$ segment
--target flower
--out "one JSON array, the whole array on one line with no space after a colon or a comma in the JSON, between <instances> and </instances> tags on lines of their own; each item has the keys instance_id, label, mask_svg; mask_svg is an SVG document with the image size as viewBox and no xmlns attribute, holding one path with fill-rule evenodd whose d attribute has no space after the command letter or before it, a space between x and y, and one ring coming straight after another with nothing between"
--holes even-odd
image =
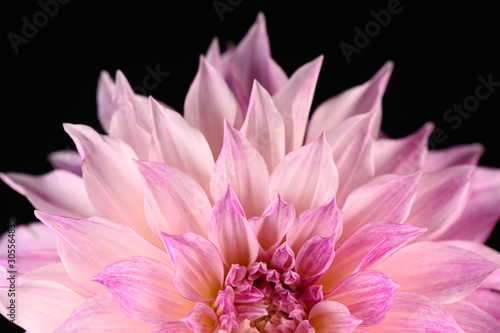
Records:
<instances>
[{"instance_id":1,"label":"flower","mask_svg":"<svg viewBox=\"0 0 500 333\"><path fill-rule=\"evenodd\" d=\"M2 180L29 199L40 222L18 227L15 233L21 247L17 250L15 298L4 292L0 295L3 316L14 315L16 324L31 332L405 332L418 330L440 332L498 332L500 328L500 254L483 244L500 216L500 170L476 166L483 149L480 145L466 145L438 151L426 150L432 123L406 138L391 139L381 134L381 100L393 66L389 61L368 81L322 103L307 121L323 57L319 57L299 68L290 78L271 58L263 14L236 48L220 53L216 38L200 61L198 72L187 94L183 117L164 103L135 94L120 70L114 80L105 72L100 76L97 95L99 119L107 134L103 135L84 125L64 124L64 128L74 141L78 151L62 151L49 155L55 170L39 177L14 172L1 174ZM5 265L10 235L4 234L0 244ZM2 266L3 282L11 277L8 266Z\"/></svg>"}]
</instances>

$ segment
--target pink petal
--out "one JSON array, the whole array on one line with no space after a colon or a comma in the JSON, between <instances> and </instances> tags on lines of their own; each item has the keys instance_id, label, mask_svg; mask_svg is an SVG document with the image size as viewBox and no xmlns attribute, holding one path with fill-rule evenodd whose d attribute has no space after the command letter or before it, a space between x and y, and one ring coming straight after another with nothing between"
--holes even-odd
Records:
<instances>
[{"instance_id":1,"label":"pink petal","mask_svg":"<svg viewBox=\"0 0 500 333\"><path fill-rule=\"evenodd\" d=\"M295 268L295 254L293 250L289 246L286 241L281 245L280 245L274 253L271 260L271 267L281 272L285 272Z\"/></svg>"},{"instance_id":2,"label":"pink petal","mask_svg":"<svg viewBox=\"0 0 500 333\"><path fill-rule=\"evenodd\" d=\"M500 322L496 320L490 315L473 304L464 301L461 301L450 304L446 304L442 305L445 310L452 315L459 326L466 332L474 333L472 332L491 333L500 332Z\"/></svg>"},{"instance_id":3,"label":"pink petal","mask_svg":"<svg viewBox=\"0 0 500 333\"><path fill-rule=\"evenodd\" d=\"M476 165L484 151L484 147L480 144L470 144L466 145L459 145L439 150L431 150L426 158L423 170L426 172L436 172L452 166L463 165Z\"/></svg>"},{"instance_id":4,"label":"pink petal","mask_svg":"<svg viewBox=\"0 0 500 333\"><path fill-rule=\"evenodd\" d=\"M198 72L186 96L184 108L184 116L187 122L201 131L205 137L211 148L214 157L218 156L223 144L223 139L224 119L233 125L241 126L242 120L242 112L233 94L222 77L213 66L209 64L202 55L200 59Z\"/></svg>"},{"instance_id":5,"label":"pink petal","mask_svg":"<svg viewBox=\"0 0 500 333\"><path fill-rule=\"evenodd\" d=\"M115 84L109 73L106 71L101 71L98 82L97 91L97 101L98 117L100 122L104 129L108 132L109 125L112 116L115 110L114 100L115 88Z\"/></svg>"},{"instance_id":6,"label":"pink petal","mask_svg":"<svg viewBox=\"0 0 500 333\"><path fill-rule=\"evenodd\" d=\"M213 332L215 327L218 323L218 318L214 311L211 307L204 303L196 303L193 309L183 318L180 321L186 324L193 332L202 333L208 333Z\"/></svg>"},{"instance_id":7,"label":"pink petal","mask_svg":"<svg viewBox=\"0 0 500 333\"><path fill-rule=\"evenodd\" d=\"M467 203L458 219L451 225L449 229L439 236L439 239L461 239L484 243L490 235L500 217L500 172L498 169L483 167L477 167L474 171L472 175Z\"/></svg>"},{"instance_id":8,"label":"pink petal","mask_svg":"<svg viewBox=\"0 0 500 333\"><path fill-rule=\"evenodd\" d=\"M239 264L243 266L250 266L256 259L259 252L259 244L256 236L245 217L241 206L229 182L223 197L214 205L212 213L207 224L207 229L208 239L216 245L220 252L223 260L228 267L232 264Z\"/></svg>"},{"instance_id":9,"label":"pink petal","mask_svg":"<svg viewBox=\"0 0 500 333\"><path fill-rule=\"evenodd\" d=\"M294 205L297 214L301 213L306 210L318 207L331 197L337 191L339 180L338 173L333 160L330 147L326 141L324 133L321 133L313 142L297 149L287 155L276 167L270 177L269 184L269 197L274 197L278 192L288 202Z\"/></svg>"},{"instance_id":10,"label":"pink petal","mask_svg":"<svg viewBox=\"0 0 500 333\"><path fill-rule=\"evenodd\" d=\"M260 216L269 204L269 199L267 195L268 189L268 181L269 177L266 163L261 155L243 135L225 121L224 134L224 145L213 169L210 181L210 190L213 200L217 201L222 198L226 190L228 183L231 183L237 197L241 200L246 216Z\"/></svg>"},{"instance_id":11,"label":"pink petal","mask_svg":"<svg viewBox=\"0 0 500 333\"><path fill-rule=\"evenodd\" d=\"M309 313L309 323L313 326L317 333L337 333L351 332L355 327L361 323L361 320L356 318L351 314L346 306L337 302L328 300L319 303L314 306Z\"/></svg>"},{"instance_id":12,"label":"pink petal","mask_svg":"<svg viewBox=\"0 0 500 333\"><path fill-rule=\"evenodd\" d=\"M157 246L161 246L161 242L154 235L148 226L144 214L144 207L143 192L139 173L132 160L137 158L135 152L123 141L108 136L100 135L88 126L80 125L65 124L65 129L73 139L83 160L83 177L86 191L95 210L97 215L108 219L128 225L138 232L143 237Z\"/></svg>"},{"instance_id":13,"label":"pink petal","mask_svg":"<svg viewBox=\"0 0 500 333\"><path fill-rule=\"evenodd\" d=\"M374 124L372 128L372 137L377 139L381 121L382 98L394 66L392 62L387 62L370 80L363 84L353 87L330 99L322 103L314 112L308 127L306 142L311 142L318 133L323 129L327 131L336 127L346 119L357 114L361 114L369 112L375 109L377 113Z\"/></svg>"},{"instance_id":14,"label":"pink petal","mask_svg":"<svg viewBox=\"0 0 500 333\"><path fill-rule=\"evenodd\" d=\"M348 195L356 188L363 184L374 176L373 151L373 138L371 137L370 130L374 122L375 110L367 113L354 116L346 120L335 128L324 133L331 148L333 157L339 176L339 187L337 195L337 200L340 207L342 207Z\"/></svg>"},{"instance_id":15,"label":"pink petal","mask_svg":"<svg viewBox=\"0 0 500 333\"><path fill-rule=\"evenodd\" d=\"M444 310L444 309L425 297L414 293L397 291L394 296L392 308L388 313L386 318L382 322L375 326L369 327L370 332L377 333L424 332L432 332L463 333L463 331L458 325L451 315Z\"/></svg>"},{"instance_id":16,"label":"pink petal","mask_svg":"<svg viewBox=\"0 0 500 333\"><path fill-rule=\"evenodd\" d=\"M417 131L412 134L402 138L396 139L380 139L375 141L374 150L375 175L387 174L391 173L396 174L407 174L422 170L426 158L428 153L428 139L434 128L433 123L426 123Z\"/></svg>"},{"instance_id":17,"label":"pink petal","mask_svg":"<svg viewBox=\"0 0 500 333\"><path fill-rule=\"evenodd\" d=\"M300 322L295 331L295 333L314 333L315 331L313 327L310 324L308 320L303 320L305 321Z\"/></svg>"},{"instance_id":18,"label":"pink petal","mask_svg":"<svg viewBox=\"0 0 500 333\"><path fill-rule=\"evenodd\" d=\"M400 290L415 292L427 297L432 300L439 303L450 303L464 298L477 288L485 278L500 267L476 254L456 247L437 243L424 241L415 243L402 248L385 261L374 265L373 269L382 271L392 278L395 282L401 285Z\"/></svg>"},{"instance_id":19,"label":"pink petal","mask_svg":"<svg viewBox=\"0 0 500 333\"><path fill-rule=\"evenodd\" d=\"M61 325L76 307L85 302L85 298L64 286L54 282L44 281L33 281L20 285L16 286L15 292L16 296L15 313L15 324L30 332L53 332L57 327ZM4 312L9 305L11 297L8 297L8 292L0 292L0 301L3 307Z\"/></svg>"},{"instance_id":20,"label":"pink petal","mask_svg":"<svg viewBox=\"0 0 500 333\"><path fill-rule=\"evenodd\" d=\"M284 201L278 192L275 198L264 212L261 217L252 217L248 221L256 235L260 245L270 254L272 254L280 244L295 220L295 211L293 205L290 204Z\"/></svg>"},{"instance_id":21,"label":"pink petal","mask_svg":"<svg viewBox=\"0 0 500 333\"><path fill-rule=\"evenodd\" d=\"M285 131L285 152L287 153L300 147L303 145L310 110L317 82L323 59L323 55L297 69L288 81L277 93L273 95L273 99L277 108L282 115L284 121Z\"/></svg>"},{"instance_id":22,"label":"pink petal","mask_svg":"<svg viewBox=\"0 0 500 333\"><path fill-rule=\"evenodd\" d=\"M336 241L342 232L342 213L336 205L335 196L333 196L321 206L317 208L305 211L298 216L295 222L291 227L286 236L286 239L296 254L304 243L315 236L326 237L333 237Z\"/></svg>"},{"instance_id":23,"label":"pink petal","mask_svg":"<svg viewBox=\"0 0 500 333\"><path fill-rule=\"evenodd\" d=\"M417 192L418 183L421 176L421 172L417 172L409 175L386 175L378 176L355 190L349 195L343 208L344 218L344 228L340 242L340 244L361 227L369 222L383 220L398 223L404 222L408 216Z\"/></svg>"},{"instance_id":24,"label":"pink petal","mask_svg":"<svg viewBox=\"0 0 500 333\"><path fill-rule=\"evenodd\" d=\"M359 271L367 269L371 269L374 263L384 260L389 257L400 248L423 233L425 229L418 228L408 224L400 224L379 221L367 224L359 229L340 246L336 250L336 256L328 271L324 274L319 283L323 285L325 292L330 291L339 283L353 273Z\"/></svg>"},{"instance_id":25,"label":"pink petal","mask_svg":"<svg viewBox=\"0 0 500 333\"><path fill-rule=\"evenodd\" d=\"M223 74L220 49L219 42L217 37L214 37L211 42L207 51L206 56L205 56L207 60L219 73Z\"/></svg>"},{"instance_id":26,"label":"pink petal","mask_svg":"<svg viewBox=\"0 0 500 333\"><path fill-rule=\"evenodd\" d=\"M169 264L168 257L165 252L150 244L129 227L112 221L97 217L86 219L76 219L63 217L35 211L35 215L55 232L57 237L57 249L63 263L70 277L82 288L90 292L95 293L105 290L103 286L90 279L107 266L119 260L132 256L147 256L163 262Z\"/></svg>"},{"instance_id":27,"label":"pink petal","mask_svg":"<svg viewBox=\"0 0 500 333\"><path fill-rule=\"evenodd\" d=\"M427 232L419 239L435 239L450 227L460 215L466 205L471 176L474 166L456 166L434 173L428 174L424 173L418 185L418 191L410 211L410 214L406 222L418 226L428 228Z\"/></svg>"},{"instance_id":28,"label":"pink petal","mask_svg":"<svg viewBox=\"0 0 500 333\"><path fill-rule=\"evenodd\" d=\"M129 258L116 262L107 267L92 279L102 284L106 287L118 302L120 306L127 315L133 319L140 322L152 324L178 320L187 314L194 305L194 303L180 296L175 290L172 283L174 275L173 270L163 263L153 259L145 257L129 257Z\"/></svg>"},{"instance_id":29,"label":"pink petal","mask_svg":"<svg viewBox=\"0 0 500 333\"><path fill-rule=\"evenodd\" d=\"M242 96L244 101L248 101L254 80L259 81L266 90L272 95L276 93L287 81L287 77L284 71L275 63L271 57L269 42L267 34L265 18L263 14L259 13L255 22L246 35L240 42L232 55L229 70L231 80L235 81L241 91Z\"/></svg>"},{"instance_id":30,"label":"pink petal","mask_svg":"<svg viewBox=\"0 0 500 333\"><path fill-rule=\"evenodd\" d=\"M118 303L108 291L97 295L89 299L74 309L70 316L66 320L54 333L72 332L76 333L93 332L102 332L121 333L125 332L136 333L140 333L145 332L153 326L149 324L140 323L132 319L123 312Z\"/></svg>"},{"instance_id":31,"label":"pink petal","mask_svg":"<svg viewBox=\"0 0 500 333\"><path fill-rule=\"evenodd\" d=\"M376 325L382 321L386 316L392 305L392 298L398 287L389 277L382 273L377 271L362 271L349 276L344 280L329 294L328 299L346 305L353 316L364 321L358 325L363 327Z\"/></svg>"},{"instance_id":32,"label":"pink petal","mask_svg":"<svg viewBox=\"0 0 500 333\"><path fill-rule=\"evenodd\" d=\"M319 278L330 266L335 256L334 245L335 245L335 241L334 237L323 237L315 236L304 243L298 252L296 258L296 272L300 274L302 286L313 285Z\"/></svg>"},{"instance_id":33,"label":"pink petal","mask_svg":"<svg viewBox=\"0 0 500 333\"><path fill-rule=\"evenodd\" d=\"M472 293L464 299L466 301L475 305L481 309L489 314L498 321L500 321L500 307L497 305L500 304L500 292L497 290L488 289L484 288L478 288Z\"/></svg>"},{"instance_id":34,"label":"pink petal","mask_svg":"<svg viewBox=\"0 0 500 333\"><path fill-rule=\"evenodd\" d=\"M215 245L201 236L191 233L186 233L178 236L162 233L162 238L173 262L175 266L175 273L173 283L175 290L182 296L190 300L202 302L215 299L222 286L224 278L224 268L222 260L218 250Z\"/></svg>"},{"instance_id":35,"label":"pink petal","mask_svg":"<svg viewBox=\"0 0 500 333\"><path fill-rule=\"evenodd\" d=\"M152 130L151 145L149 156L149 161L159 162L170 165L186 173L198 182L204 189L208 187L209 178L214 164L212 153L208 144L202 133L196 128L188 124L184 118L178 113L163 107L150 96L150 101L152 117Z\"/></svg>"},{"instance_id":36,"label":"pink petal","mask_svg":"<svg viewBox=\"0 0 500 333\"><path fill-rule=\"evenodd\" d=\"M282 160L285 155L285 127L283 119L281 115L275 106L272 98L268 92L256 81L254 81L247 112L244 122L241 128L241 133L244 134L249 141L259 152L263 157L266 163L270 173L278 163Z\"/></svg>"},{"instance_id":37,"label":"pink petal","mask_svg":"<svg viewBox=\"0 0 500 333\"><path fill-rule=\"evenodd\" d=\"M194 180L186 174L173 167L161 163L137 161L136 164L141 175L144 186L144 202L146 218L151 229L159 237L159 231L171 234L182 234L186 232L194 232L206 237L206 222L211 213L212 209L210 202L201 186Z\"/></svg>"},{"instance_id":38,"label":"pink petal","mask_svg":"<svg viewBox=\"0 0 500 333\"><path fill-rule=\"evenodd\" d=\"M19 173L0 173L0 177L5 183L18 192L26 197L33 205L37 209L43 210L51 213L77 217L87 217L95 214L86 192L82 178L69 171L63 170L54 170L46 174L37 176Z\"/></svg>"},{"instance_id":39,"label":"pink petal","mask_svg":"<svg viewBox=\"0 0 500 333\"><path fill-rule=\"evenodd\" d=\"M82 170L81 168L82 160L80 156L76 151L67 149L69 150L63 150L55 151L49 154L47 158L50 164L56 169L61 169L69 171L81 177L82 175Z\"/></svg>"},{"instance_id":40,"label":"pink petal","mask_svg":"<svg viewBox=\"0 0 500 333\"><path fill-rule=\"evenodd\" d=\"M187 325L182 322L178 321L179 322L171 322L165 323L156 327L149 331L147 332L150 333L191 333L193 332Z\"/></svg>"}]
</instances>

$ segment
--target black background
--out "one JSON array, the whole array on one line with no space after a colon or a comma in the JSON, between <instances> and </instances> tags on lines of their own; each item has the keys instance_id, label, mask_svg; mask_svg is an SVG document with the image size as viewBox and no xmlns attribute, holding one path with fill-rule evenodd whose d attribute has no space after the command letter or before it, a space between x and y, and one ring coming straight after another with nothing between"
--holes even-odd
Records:
<instances>
[{"instance_id":1,"label":"black background","mask_svg":"<svg viewBox=\"0 0 500 333\"><path fill-rule=\"evenodd\" d=\"M348 64L338 45L343 41L353 45L354 27L364 28L373 18L369 12L385 9L390 1L373 1L332 6L306 1L298 4L244 0L233 2L232 11L225 11L221 21L211 1L198 2L178 1L160 6L143 1L130 4L115 2L109 4L74 1L59 6L58 13L39 29L37 34L15 52L7 37L9 31L21 35L24 16L33 23L33 15L42 9L36 1L10 2L3 4L2 17L3 26L2 95L0 135L0 171L15 171L38 174L51 170L45 156L51 151L73 147L72 142L62 129L62 122L87 124L100 130L96 115L95 91L99 72L104 69L112 73L121 68L133 86L141 84L146 72L145 67L159 65L162 71L171 73L150 94L181 111L186 93L197 69L199 54L205 53L213 36L218 36L222 44L231 41L238 42L253 23L259 10L265 12L273 57L289 75L302 64L323 53L325 57L312 109L329 97L370 78L387 59L395 61L395 69L384 99L383 131L392 137L405 136L418 129L427 121L434 121L449 137L437 149L463 143L481 142L487 149L479 164L500 168L499 118L500 90L494 93L454 131L442 118L444 111L473 93L478 83L477 77L492 74L494 81L500 81L498 41L498 12L492 3L482 5L479 1L438 5L430 2L401 0L402 12L392 16L390 24L382 29L359 54L354 54ZM2 183L0 187L1 203L0 227L5 231L9 218L14 217L20 224L34 220L32 207L25 199ZM487 243L500 250L500 231L498 227Z\"/></svg>"}]
</instances>

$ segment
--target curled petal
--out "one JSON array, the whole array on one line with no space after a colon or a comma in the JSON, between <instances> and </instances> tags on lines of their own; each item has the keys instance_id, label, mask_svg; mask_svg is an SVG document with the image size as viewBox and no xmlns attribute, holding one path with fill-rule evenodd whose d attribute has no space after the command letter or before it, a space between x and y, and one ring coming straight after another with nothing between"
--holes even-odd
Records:
<instances>
[{"instance_id":1,"label":"curled petal","mask_svg":"<svg viewBox=\"0 0 500 333\"><path fill-rule=\"evenodd\" d=\"M292 249L288 245L285 241L281 246L279 246L272 256L271 263L271 267L281 272L285 272L290 270L294 268L296 260L295 259L295 255Z\"/></svg>"},{"instance_id":2,"label":"curled petal","mask_svg":"<svg viewBox=\"0 0 500 333\"><path fill-rule=\"evenodd\" d=\"M350 332L358 325L362 322L361 320L356 318L350 314L349 309L344 305L334 301L326 300L315 305L309 313L308 321L318 333L337 333Z\"/></svg>"},{"instance_id":3,"label":"curled petal","mask_svg":"<svg viewBox=\"0 0 500 333\"><path fill-rule=\"evenodd\" d=\"M214 311L211 307L204 303L196 303L190 312L183 318L180 321L186 324L193 332L200 333L206 333L213 332L214 328L218 323L218 318Z\"/></svg>"},{"instance_id":4,"label":"curled petal","mask_svg":"<svg viewBox=\"0 0 500 333\"><path fill-rule=\"evenodd\" d=\"M300 249L296 258L296 271L300 274L302 285L309 285L318 279L320 275L324 273L330 266L334 258L335 254L334 248L335 242L334 237L323 237L315 236L304 243L304 244Z\"/></svg>"},{"instance_id":5,"label":"curled petal","mask_svg":"<svg viewBox=\"0 0 500 333\"><path fill-rule=\"evenodd\" d=\"M58 150L60 151L55 151L49 154L47 157L48 160L54 168L59 169L67 170L81 177L82 176L82 172L81 168L82 160L80 156L77 151L71 150Z\"/></svg>"}]
</instances>

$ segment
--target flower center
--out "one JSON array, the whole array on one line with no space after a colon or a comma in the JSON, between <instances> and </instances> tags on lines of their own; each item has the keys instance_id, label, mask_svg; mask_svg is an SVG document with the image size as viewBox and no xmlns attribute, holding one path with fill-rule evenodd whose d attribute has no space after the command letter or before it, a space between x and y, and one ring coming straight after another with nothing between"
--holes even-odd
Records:
<instances>
[{"instance_id":1,"label":"flower center","mask_svg":"<svg viewBox=\"0 0 500 333\"><path fill-rule=\"evenodd\" d=\"M219 320L220 329L230 332L237 329L246 332L293 332L299 323L306 319L308 310L315 304L322 300L322 287L317 285L311 286L305 290L301 287L299 274L293 270L291 266L280 269L268 268L266 262L256 262L247 268L239 265L232 265L226 277L225 288L219 292L213 306Z\"/></svg>"}]
</instances>

